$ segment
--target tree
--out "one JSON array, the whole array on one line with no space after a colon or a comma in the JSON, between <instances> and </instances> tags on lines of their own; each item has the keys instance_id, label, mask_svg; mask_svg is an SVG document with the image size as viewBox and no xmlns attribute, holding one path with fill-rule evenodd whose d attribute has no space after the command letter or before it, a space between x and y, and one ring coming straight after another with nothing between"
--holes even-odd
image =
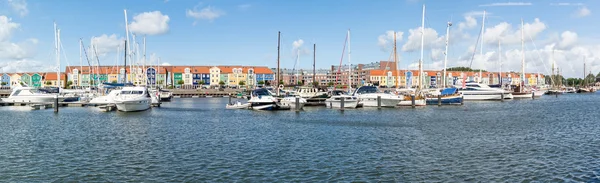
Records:
<instances>
[{"instance_id":1,"label":"tree","mask_svg":"<svg viewBox=\"0 0 600 183\"><path fill-rule=\"evenodd\" d=\"M225 82L223 81L219 81L219 85L223 86L224 84L225 86Z\"/></svg>"},{"instance_id":2,"label":"tree","mask_svg":"<svg viewBox=\"0 0 600 183\"><path fill-rule=\"evenodd\" d=\"M264 85L265 83L265 82L261 80L262 81L258 81L257 84L260 85Z\"/></svg>"},{"instance_id":3,"label":"tree","mask_svg":"<svg viewBox=\"0 0 600 183\"><path fill-rule=\"evenodd\" d=\"M7 85L7 82L1 82L0 85Z\"/></svg>"},{"instance_id":4,"label":"tree","mask_svg":"<svg viewBox=\"0 0 600 183\"><path fill-rule=\"evenodd\" d=\"M240 86L244 86L245 85L245 81L239 81L238 85Z\"/></svg>"},{"instance_id":5,"label":"tree","mask_svg":"<svg viewBox=\"0 0 600 183\"><path fill-rule=\"evenodd\" d=\"M204 85L206 83L203 81L199 81L198 85L199 84L200 85Z\"/></svg>"},{"instance_id":6,"label":"tree","mask_svg":"<svg viewBox=\"0 0 600 183\"><path fill-rule=\"evenodd\" d=\"M299 81L298 80L297 85L303 85L303 82Z\"/></svg>"},{"instance_id":7,"label":"tree","mask_svg":"<svg viewBox=\"0 0 600 183\"><path fill-rule=\"evenodd\" d=\"M279 83L279 85L283 85L284 84L283 80L280 80Z\"/></svg>"},{"instance_id":8,"label":"tree","mask_svg":"<svg viewBox=\"0 0 600 183\"><path fill-rule=\"evenodd\" d=\"M72 84L73 86L73 82L71 81L67 81L67 86L65 87L70 88L71 86Z\"/></svg>"},{"instance_id":9,"label":"tree","mask_svg":"<svg viewBox=\"0 0 600 183\"><path fill-rule=\"evenodd\" d=\"M453 67L445 69L448 71L460 71L475 72L479 72L481 70L483 72L487 72L487 71L479 69L473 69L469 67Z\"/></svg>"},{"instance_id":10,"label":"tree","mask_svg":"<svg viewBox=\"0 0 600 183\"><path fill-rule=\"evenodd\" d=\"M116 81L118 80L114 80L110 82L113 83L113 84L118 82Z\"/></svg>"},{"instance_id":11,"label":"tree","mask_svg":"<svg viewBox=\"0 0 600 183\"><path fill-rule=\"evenodd\" d=\"M334 83L330 81L330 82L327 83L327 86L330 87L334 85Z\"/></svg>"},{"instance_id":12,"label":"tree","mask_svg":"<svg viewBox=\"0 0 600 183\"><path fill-rule=\"evenodd\" d=\"M315 81L311 84L315 87L317 87L319 84L319 82L317 81Z\"/></svg>"},{"instance_id":13,"label":"tree","mask_svg":"<svg viewBox=\"0 0 600 183\"><path fill-rule=\"evenodd\" d=\"M178 80L177 83L179 85L183 85L185 82L182 80Z\"/></svg>"},{"instance_id":14,"label":"tree","mask_svg":"<svg viewBox=\"0 0 600 183\"><path fill-rule=\"evenodd\" d=\"M47 85L51 85L53 83L50 81L46 81L45 85L46 84Z\"/></svg>"},{"instance_id":15,"label":"tree","mask_svg":"<svg viewBox=\"0 0 600 183\"><path fill-rule=\"evenodd\" d=\"M163 84L163 80L161 80L157 81L158 86L159 85L162 85Z\"/></svg>"}]
</instances>

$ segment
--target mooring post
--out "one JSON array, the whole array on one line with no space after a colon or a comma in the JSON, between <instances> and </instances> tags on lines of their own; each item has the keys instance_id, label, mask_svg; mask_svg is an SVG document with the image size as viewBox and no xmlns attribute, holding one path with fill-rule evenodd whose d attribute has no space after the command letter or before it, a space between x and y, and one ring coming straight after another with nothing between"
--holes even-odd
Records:
<instances>
[{"instance_id":1,"label":"mooring post","mask_svg":"<svg viewBox=\"0 0 600 183\"><path fill-rule=\"evenodd\" d=\"M464 103L464 96L465 95L461 96L461 105L465 104Z\"/></svg>"},{"instance_id":2,"label":"mooring post","mask_svg":"<svg viewBox=\"0 0 600 183\"><path fill-rule=\"evenodd\" d=\"M54 113L58 113L59 111L58 100L58 96L56 96L58 95L54 96Z\"/></svg>"},{"instance_id":3,"label":"mooring post","mask_svg":"<svg viewBox=\"0 0 600 183\"><path fill-rule=\"evenodd\" d=\"M415 95L411 95L411 104L412 108L415 108L416 103L415 102Z\"/></svg>"},{"instance_id":4,"label":"mooring post","mask_svg":"<svg viewBox=\"0 0 600 183\"><path fill-rule=\"evenodd\" d=\"M344 111L342 110L344 110L345 97L342 96L340 102L340 110Z\"/></svg>"},{"instance_id":5,"label":"mooring post","mask_svg":"<svg viewBox=\"0 0 600 183\"><path fill-rule=\"evenodd\" d=\"M229 104L232 104L232 96L230 93L228 98L229 100Z\"/></svg>"},{"instance_id":6,"label":"mooring post","mask_svg":"<svg viewBox=\"0 0 600 183\"><path fill-rule=\"evenodd\" d=\"M438 95L438 106L441 106L442 104L441 95L442 94Z\"/></svg>"},{"instance_id":7,"label":"mooring post","mask_svg":"<svg viewBox=\"0 0 600 183\"><path fill-rule=\"evenodd\" d=\"M380 109L381 109L381 96L377 96L377 108Z\"/></svg>"},{"instance_id":8,"label":"mooring post","mask_svg":"<svg viewBox=\"0 0 600 183\"><path fill-rule=\"evenodd\" d=\"M501 93L501 99L500 99L503 103L504 101L504 93Z\"/></svg>"},{"instance_id":9,"label":"mooring post","mask_svg":"<svg viewBox=\"0 0 600 183\"><path fill-rule=\"evenodd\" d=\"M295 99L295 107L296 111L300 111L300 100L299 96L296 96Z\"/></svg>"}]
</instances>

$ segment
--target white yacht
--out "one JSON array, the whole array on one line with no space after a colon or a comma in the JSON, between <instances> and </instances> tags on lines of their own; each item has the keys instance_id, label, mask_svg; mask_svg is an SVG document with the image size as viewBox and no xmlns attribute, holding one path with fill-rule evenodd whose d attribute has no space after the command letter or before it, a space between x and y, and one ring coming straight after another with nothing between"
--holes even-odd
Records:
<instances>
[{"instance_id":1,"label":"white yacht","mask_svg":"<svg viewBox=\"0 0 600 183\"><path fill-rule=\"evenodd\" d=\"M114 104L115 102L115 98L120 95L121 91L122 90L111 90L108 95L100 96L95 97L89 101L89 104L94 105L101 105Z\"/></svg>"},{"instance_id":2,"label":"white yacht","mask_svg":"<svg viewBox=\"0 0 600 183\"><path fill-rule=\"evenodd\" d=\"M279 105L278 102L277 98L273 97L267 89L264 89L260 88L262 89L257 89L253 91L252 92L251 97L248 101L249 104L250 102L250 108L257 110L274 110L287 109L291 109L288 107Z\"/></svg>"},{"instance_id":3,"label":"white yacht","mask_svg":"<svg viewBox=\"0 0 600 183\"><path fill-rule=\"evenodd\" d=\"M501 100L503 95L505 99L513 99L512 95L510 91L506 91L502 89L496 88L492 88L485 84L476 83L474 82L469 82L471 83L466 83L464 88L457 86L458 89L459 87L459 92L464 96L464 100Z\"/></svg>"},{"instance_id":4,"label":"white yacht","mask_svg":"<svg viewBox=\"0 0 600 183\"><path fill-rule=\"evenodd\" d=\"M301 97L306 99L315 98L327 98L327 92L321 91L320 92L318 88L308 87L300 87L297 91L296 89L297 94Z\"/></svg>"},{"instance_id":5,"label":"white yacht","mask_svg":"<svg viewBox=\"0 0 600 183\"><path fill-rule=\"evenodd\" d=\"M359 101L358 97L350 95L348 95L341 91L332 91L332 96L328 99L325 100L325 102L328 107L335 108L341 108L342 99L343 97L344 103L344 108L357 108L359 103Z\"/></svg>"},{"instance_id":6,"label":"white yacht","mask_svg":"<svg viewBox=\"0 0 600 183\"><path fill-rule=\"evenodd\" d=\"M171 100L173 97L173 95L171 91L165 90L160 89L160 94L159 94L161 102L162 101L171 101Z\"/></svg>"},{"instance_id":7,"label":"white yacht","mask_svg":"<svg viewBox=\"0 0 600 183\"><path fill-rule=\"evenodd\" d=\"M404 96L400 95L396 95L389 93L384 93L378 90L377 87L373 86L362 86L358 88L358 89L354 91L353 96L357 96L359 100L363 105L363 107L378 107L378 103L377 100L378 96L381 97L381 107L394 107L404 99Z\"/></svg>"},{"instance_id":8,"label":"white yacht","mask_svg":"<svg viewBox=\"0 0 600 183\"><path fill-rule=\"evenodd\" d=\"M296 97L285 97L280 100L281 105L285 106L289 106L291 109L295 109L296 107ZM299 104L299 109L302 109L306 103L307 101L306 99L299 97L298 96Z\"/></svg>"},{"instance_id":9,"label":"white yacht","mask_svg":"<svg viewBox=\"0 0 600 183\"><path fill-rule=\"evenodd\" d=\"M129 112L138 111L143 111L149 109L151 106L151 97L146 87L123 87L120 94L116 97L114 99L116 106L119 111Z\"/></svg>"},{"instance_id":10,"label":"white yacht","mask_svg":"<svg viewBox=\"0 0 600 183\"><path fill-rule=\"evenodd\" d=\"M18 86L14 88L13 89L9 97L7 98L2 99L2 101L7 102L19 102L40 103L53 102L55 101L55 97L58 97L59 102L62 102L69 97L59 96L56 94L48 93L44 92L32 87L28 87Z\"/></svg>"}]
</instances>

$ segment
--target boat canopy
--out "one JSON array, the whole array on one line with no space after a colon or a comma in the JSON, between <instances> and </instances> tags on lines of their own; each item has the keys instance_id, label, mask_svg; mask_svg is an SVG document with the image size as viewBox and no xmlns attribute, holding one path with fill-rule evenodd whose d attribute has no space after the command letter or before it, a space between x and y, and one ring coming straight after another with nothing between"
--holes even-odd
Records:
<instances>
[{"instance_id":1,"label":"boat canopy","mask_svg":"<svg viewBox=\"0 0 600 183\"><path fill-rule=\"evenodd\" d=\"M252 91L252 95L255 96L270 96L270 94L268 90L263 88L259 89L257 89Z\"/></svg>"},{"instance_id":2,"label":"boat canopy","mask_svg":"<svg viewBox=\"0 0 600 183\"><path fill-rule=\"evenodd\" d=\"M441 95L451 95L456 93L457 92L457 88L447 88L443 90L442 89Z\"/></svg>"}]
</instances>

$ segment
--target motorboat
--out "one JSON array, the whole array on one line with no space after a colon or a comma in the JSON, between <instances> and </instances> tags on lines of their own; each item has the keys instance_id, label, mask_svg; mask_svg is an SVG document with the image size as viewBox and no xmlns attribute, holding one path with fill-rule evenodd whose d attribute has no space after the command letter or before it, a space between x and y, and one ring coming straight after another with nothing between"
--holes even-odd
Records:
<instances>
[{"instance_id":1,"label":"motorboat","mask_svg":"<svg viewBox=\"0 0 600 183\"><path fill-rule=\"evenodd\" d=\"M429 105L436 105L440 103L443 105L463 104L463 94L459 93L457 88L445 88L437 95L428 95L426 99L426 104Z\"/></svg>"},{"instance_id":2,"label":"motorboat","mask_svg":"<svg viewBox=\"0 0 600 183\"><path fill-rule=\"evenodd\" d=\"M172 92L167 90L159 89L160 95L159 93L160 99L160 101L171 101L172 97L173 99L173 94Z\"/></svg>"},{"instance_id":3,"label":"motorboat","mask_svg":"<svg viewBox=\"0 0 600 183\"><path fill-rule=\"evenodd\" d=\"M1 101L8 102L17 102L40 103L54 102L57 97L59 102L64 102L65 98L66 99L70 97L61 96L57 94L47 93L43 91L41 91L33 87L20 86L16 86L12 91L8 98L1 99L3 100Z\"/></svg>"},{"instance_id":4,"label":"motorboat","mask_svg":"<svg viewBox=\"0 0 600 183\"><path fill-rule=\"evenodd\" d=\"M401 106L412 106L412 98L414 95L415 99L415 106L425 106L426 104L426 98L421 95L417 95L408 93L403 95L404 96L404 100L401 101L396 105Z\"/></svg>"},{"instance_id":5,"label":"motorboat","mask_svg":"<svg viewBox=\"0 0 600 183\"><path fill-rule=\"evenodd\" d=\"M307 100L303 98L299 97L285 97L281 99L279 101L282 106L288 106L292 109L296 109L296 98L298 98L298 109L302 109L307 102Z\"/></svg>"},{"instance_id":6,"label":"motorboat","mask_svg":"<svg viewBox=\"0 0 600 183\"><path fill-rule=\"evenodd\" d=\"M145 87L122 87L120 94L116 97L114 99L116 106L119 111L127 112L142 111L149 109L151 105L152 100L147 88Z\"/></svg>"},{"instance_id":7,"label":"motorboat","mask_svg":"<svg viewBox=\"0 0 600 183\"><path fill-rule=\"evenodd\" d=\"M114 104L115 102L115 98L120 95L121 91L122 90L111 90L107 95L94 97L94 98L89 101L89 104L92 105L101 105Z\"/></svg>"},{"instance_id":8,"label":"motorboat","mask_svg":"<svg viewBox=\"0 0 600 183\"><path fill-rule=\"evenodd\" d=\"M250 108L256 110L281 110L290 109L289 107L285 106L281 106L278 102L277 98L276 98L270 94L270 92L266 89L260 88L262 89L257 89L252 91L251 97L248 101L249 104L250 102Z\"/></svg>"},{"instance_id":9,"label":"motorboat","mask_svg":"<svg viewBox=\"0 0 600 183\"><path fill-rule=\"evenodd\" d=\"M249 103L243 103L239 101L236 101L238 102L228 104L226 105L226 109L247 109L252 105Z\"/></svg>"},{"instance_id":10,"label":"motorboat","mask_svg":"<svg viewBox=\"0 0 600 183\"><path fill-rule=\"evenodd\" d=\"M378 107L378 103L377 99L380 98L381 107L394 107L400 102L405 99L403 95L396 95L389 93L385 93L378 90L377 87L373 86L362 86L360 87L354 91L353 96L354 96L358 97L359 101L359 103L362 103L363 107Z\"/></svg>"},{"instance_id":11,"label":"motorboat","mask_svg":"<svg viewBox=\"0 0 600 183\"><path fill-rule=\"evenodd\" d=\"M464 88L458 87L456 88L459 88L459 93L463 94L464 100L500 100L504 99L502 97L505 99L509 99L513 97L510 91L506 91L502 89L496 88L492 88L485 84L484 84L472 82L468 83L465 83L465 87Z\"/></svg>"},{"instance_id":12,"label":"motorboat","mask_svg":"<svg viewBox=\"0 0 600 183\"><path fill-rule=\"evenodd\" d=\"M327 92L323 91L321 91L317 88L309 87L301 87L296 90L296 91L299 96L306 99L317 98L327 98L328 96Z\"/></svg>"},{"instance_id":13,"label":"motorboat","mask_svg":"<svg viewBox=\"0 0 600 183\"><path fill-rule=\"evenodd\" d=\"M331 92L331 97L325 100L326 105L331 108L342 108L342 104L344 108L357 108L359 105L359 101L358 97L351 95L349 95L342 91L338 90L335 90Z\"/></svg>"}]
</instances>

